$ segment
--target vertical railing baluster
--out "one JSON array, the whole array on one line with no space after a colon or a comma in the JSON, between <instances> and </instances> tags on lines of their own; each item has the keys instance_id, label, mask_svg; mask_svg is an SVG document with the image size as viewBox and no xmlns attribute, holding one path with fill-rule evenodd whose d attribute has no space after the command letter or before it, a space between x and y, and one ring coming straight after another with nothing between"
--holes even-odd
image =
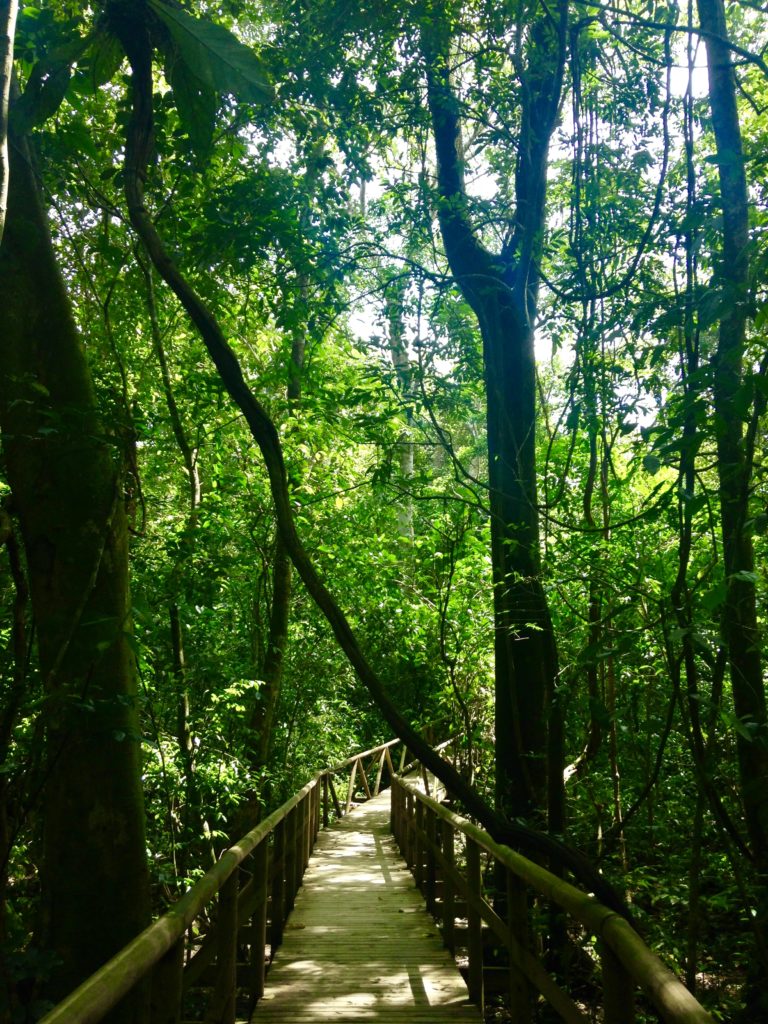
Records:
<instances>
[{"instance_id":1,"label":"vertical railing baluster","mask_svg":"<svg viewBox=\"0 0 768 1024\"><path fill-rule=\"evenodd\" d=\"M379 796L381 782L384 764L385 762L385 753L387 748L381 751L379 758L373 796Z\"/></svg>"},{"instance_id":2,"label":"vertical railing baluster","mask_svg":"<svg viewBox=\"0 0 768 1024\"><path fill-rule=\"evenodd\" d=\"M416 860L415 854L416 834L415 801L414 795L410 790L406 790L406 846L407 854L405 859L410 870L414 873Z\"/></svg>"},{"instance_id":3,"label":"vertical railing baluster","mask_svg":"<svg viewBox=\"0 0 768 1024\"><path fill-rule=\"evenodd\" d=\"M337 795L333 780L333 776L329 774L328 781L333 804L334 810L338 819L340 819L343 815L340 802Z\"/></svg>"},{"instance_id":4,"label":"vertical railing baluster","mask_svg":"<svg viewBox=\"0 0 768 1024\"><path fill-rule=\"evenodd\" d=\"M285 870L285 916L293 909L296 891L295 885L296 875L297 843L297 809L295 805L286 817Z\"/></svg>"},{"instance_id":5,"label":"vertical railing baluster","mask_svg":"<svg viewBox=\"0 0 768 1024\"><path fill-rule=\"evenodd\" d=\"M363 764L362 759L358 759L359 769L361 777L363 784L364 791L367 799L371 799L372 794L370 788L366 773Z\"/></svg>"},{"instance_id":6,"label":"vertical railing baluster","mask_svg":"<svg viewBox=\"0 0 768 1024\"><path fill-rule=\"evenodd\" d=\"M248 929L249 949L248 974L248 987L252 1001L256 1001L263 995L265 972L265 950L267 938L267 923L269 876L269 849L266 837L259 844L254 851L252 860L253 884L256 903Z\"/></svg>"},{"instance_id":7,"label":"vertical railing baluster","mask_svg":"<svg viewBox=\"0 0 768 1024\"><path fill-rule=\"evenodd\" d=\"M449 821L441 821L442 841L442 854L448 868L443 874L442 916L443 928L443 942L452 955L455 953L455 900L453 882L450 876L450 869L454 864L454 829Z\"/></svg>"},{"instance_id":8,"label":"vertical railing baluster","mask_svg":"<svg viewBox=\"0 0 768 1024\"><path fill-rule=\"evenodd\" d=\"M283 930L285 915L285 881L286 823L284 819L276 825L274 832L272 868L272 889L270 933L271 959L274 959L275 952L282 942Z\"/></svg>"},{"instance_id":9,"label":"vertical railing baluster","mask_svg":"<svg viewBox=\"0 0 768 1024\"><path fill-rule=\"evenodd\" d=\"M426 806L425 811L426 839L425 844L426 863L425 870L425 899L427 908L430 914L434 915L436 908L436 857L435 850L437 843L437 820L434 811Z\"/></svg>"},{"instance_id":10,"label":"vertical railing baluster","mask_svg":"<svg viewBox=\"0 0 768 1024\"><path fill-rule=\"evenodd\" d=\"M414 828L415 839L414 846L414 865L413 872L417 888L423 892L424 890L424 843L423 839L424 825L424 806L417 796L416 800Z\"/></svg>"},{"instance_id":11,"label":"vertical railing baluster","mask_svg":"<svg viewBox=\"0 0 768 1024\"><path fill-rule=\"evenodd\" d=\"M304 820L302 840L302 846L301 869L299 877L299 883L302 880L309 861L311 850L313 825L314 815L311 789L304 798Z\"/></svg>"},{"instance_id":12,"label":"vertical railing baluster","mask_svg":"<svg viewBox=\"0 0 768 1024\"><path fill-rule=\"evenodd\" d=\"M521 955L522 951L529 948L528 902L525 886L511 870L505 869L507 884L507 918L511 941L508 951L510 966L509 979L510 1013L517 1024L530 1024L532 1017L531 993L524 971Z\"/></svg>"},{"instance_id":13,"label":"vertical railing baluster","mask_svg":"<svg viewBox=\"0 0 768 1024\"><path fill-rule=\"evenodd\" d=\"M330 823L329 808L329 778L327 774L323 774L322 779L322 819L324 828L328 828Z\"/></svg>"},{"instance_id":14,"label":"vertical railing baluster","mask_svg":"<svg viewBox=\"0 0 768 1024\"><path fill-rule=\"evenodd\" d=\"M150 1008L150 1024L179 1024L181 1013L183 961L184 955L185 938L183 935L155 965L151 979Z\"/></svg>"},{"instance_id":15,"label":"vertical railing baluster","mask_svg":"<svg viewBox=\"0 0 768 1024\"><path fill-rule=\"evenodd\" d=\"M392 782L396 773L394 769L390 751L389 747L385 748L385 753L390 780L390 785L392 785Z\"/></svg>"},{"instance_id":16,"label":"vertical railing baluster","mask_svg":"<svg viewBox=\"0 0 768 1024\"><path fill-rule=\"evenodd\" d=\"M466 841L466 861L468 896L468 957L469 963L468 984L470 998L478 1007L482 1017L484 1013L483 950L482 921L479 906L482 896L482 879L480 853L480 847L467 836Z\"/></svg>"},{"instance_id":17,"label":"vertical railing baluster","mask_svg":"<svg viewBox=\"0 0 768 1024\"><path fill-rule=\"evenodd\" d=\"M313 789L313 825L311 851L313 849L321 828L321 792L319 784L316 784Z\"/></svg>"},{"instance_id":18,"label":"vertical railing baluster","mask_svg":"<svg viewBox=\"0 0 768 1024\"><path fill-rule=\"evenodd\" d=\"M214 990L206 1019L221 1024L234 1024L236 1011L237 977L238 915L239 871L235 870L219 890L218 913L216 924L217 966Z\"/></svg>"},{"instance_id":19,"label":"vertical railing baluster","mask_svg":"<svg viewBox=\"0 0 768 1024\"><path fill-rule=\"evenodd\" d=\"M599 945L603 992L603 1016L604 1024L634 1024L636 1018L633 980L612 949L602 941Z\"/></svg>"},{"instance_id":20,"label":"vertical railing baluster","mask_svg":"<svg viewBox=\"0 0 768 1024\"><path fill-rule=\"evenodd\" d=\"M358 765L358 760L356 759L353 763L351 768L349 786L345 813L348 814L350 811L353 798L356 776Z\"/></svg>"}]
</instances>

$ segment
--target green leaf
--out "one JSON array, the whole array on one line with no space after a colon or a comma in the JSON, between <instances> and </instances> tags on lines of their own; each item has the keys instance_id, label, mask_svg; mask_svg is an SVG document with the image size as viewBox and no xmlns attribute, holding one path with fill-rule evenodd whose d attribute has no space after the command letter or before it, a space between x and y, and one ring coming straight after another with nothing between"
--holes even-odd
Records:
<instances>
[{"instance_id":1,"label":"green leaf","mask_svg":"<svg viewBox=\"0 0 768 1024\"><path fill-rule=\"evenodd\" d=\"M275 95L262 61L227 29L215 23L194 18L181 9L167 6L159 0L149 0L150 6L165 25L189 73L199 79L202 89L215 93L230 93L242 100L254 103L270 102Z\"/></svg>"},{"instance_id":2,"label":"green leaf","mask_svg":"<svg viewBox=\"0 0 768 1024\"><path fill-rule=\"evenodd\" d=\"M193 148L202 157L209 152L212 143L217 105L217 97L215 92L207 87L192 71L177 51L171 55L166 67L166 75L172 87L174 100L182 125L186 130Z\"/></svg>"},{"instance_id":3,"label":"green leaf","mask_svg":"<svg viewBox=\"0 0 768 1024\"><path fill-rule=\"evenodd\" d=\"M24 133L43 123L57 112L69 87L72 75L72 64L79 58L90 43L90 37L75 36L58 46L47 56L38 61L33 68L23 94L14 105L13 116L14 126L19 133Z\"/></svg>"},{"instance_id":4,"label":"green leaf","mask_svg":"<svg viewBox=\"0 0 768 1024\"><path fill-rule=\"evenodd\" d=\"M71 67L67 64L58 64L52 67L47 66L47 62L40 61L33 67L26 89L15 105L12 118L17 132L24 133L41 124L56 113L62 103L71 79Z\"/></svg>"},{"instance_id":5,"label":"green leaf","mask_svg":"<svg viewBox=\"0 0 768 1024\"><path fill-rule=\"evenodd\" d=\"M663 467L661 461L656 455L648 454L643 459L643 466L647 472L654 476Z\"/></svg>"},{"instance_id":6,"label":"green leaf","mask_svg":"<svg viewBox=\"0 0 768 1024\"><path fill-rule=\"evenodd\" d=\"M740 570L730 575L729 579L733 581L744 582L756 585L759 579L757 573L745 570Z\"/></svg>"},{"instance_id":7,"label":"green leaf","mask_svg":"<svg viewBox=\"0 0 768 1024\"><path fill-rule=\"evenodd\" d=\"M112 80L122 64L125 55L120 42L113 36L99 31L94 37L90 53L90 76L94 89Z\"/></svg>"}]
</instances>

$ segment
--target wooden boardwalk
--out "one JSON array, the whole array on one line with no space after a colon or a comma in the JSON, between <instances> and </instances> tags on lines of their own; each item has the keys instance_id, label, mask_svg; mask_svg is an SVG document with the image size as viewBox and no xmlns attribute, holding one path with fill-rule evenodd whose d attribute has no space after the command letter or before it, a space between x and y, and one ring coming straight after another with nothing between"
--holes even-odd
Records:
<instances>
[{"instance_id":1,"label":"wooden boardwalk","mask_svg":"<svg viewBox=\"0 0 768 1024\"><path fill-rule=\"evenodd\" d=\"M477 1008L468 1003L467 988L445 947L389 832L389 791L358 807L320 835L285 931L283 942L268 973L265 993L252 1016L253 1024L289 1024L381 1022L396 1024L480 1024Z\"/></svg>"}]
</instances>

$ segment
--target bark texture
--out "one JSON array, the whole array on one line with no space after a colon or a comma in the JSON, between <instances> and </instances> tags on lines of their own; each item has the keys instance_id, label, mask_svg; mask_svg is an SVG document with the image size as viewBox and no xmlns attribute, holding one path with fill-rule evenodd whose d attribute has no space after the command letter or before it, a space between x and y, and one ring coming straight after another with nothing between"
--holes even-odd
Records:
<instances>
[{"instance_id":1,"label":"bark texture","mask_svg":"<svg viewBox=\"0 0 768 1024\"><path fill-rule=\"evenodd\" d=\"M99 421L87 365L55 258L27 147L12 139L9 211L0 258L0 305L4 338L0 351L0 417L5 465L23 538L40 665L45 686L46 764L42 881L42 942L58 957L46 995L57 1001L147 925L149 910L134 659L125 638L130 630L126 524L121 489L122 455ZM139 997L110 1020L139 1021Z\"/></svg>"}]
</instances>

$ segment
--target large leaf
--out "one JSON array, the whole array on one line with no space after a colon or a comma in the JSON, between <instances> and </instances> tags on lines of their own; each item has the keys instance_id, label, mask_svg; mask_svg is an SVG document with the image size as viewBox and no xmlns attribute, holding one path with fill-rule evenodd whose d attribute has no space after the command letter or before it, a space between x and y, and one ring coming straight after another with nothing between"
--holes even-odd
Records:
<instances>
[{"instance_id":1,"label":"large leaf","mask_svg":"<svg viewBox=\"0 0 768 1024\"><path fill-rule=\"evenodd\" d=\"M39 60L32 69L24 92L14 104L13 118L16 131L22 133L39 126L57 112L67 91L72 75L72 65L79 58L90 43L90 37L77 36L58 46L46 57Z\"/></svg>"},{"instance_id":2,"label":"large leaf","mask_svg":"<svg viewBox=\"0 0 768 1024\"><path fill-rule=\"evenodd\" d=\"M114 36L108 33L96 31L90 53L90 74L94 88L111 81L119 69L125 57L123 49L118 39Z\"/></svg>"},{"instance_id":3,"label":"large leaf","mask_svg":"<svg viewBox=\"0 0 768 1024\"><path fill-rule=\"evenodd\" d=\"M202 80L191 72L186 62L179 57L178 48L174 47L166 62L166 76L172 88L174 100L182 125L186 130L193 148L200 156L205 156L211 148L217 107L217 94L205 85Z\"/></svg>"},{"instance_id":4,"label":"large leaf","mask_svg":"<svg viewBox=\"0 0 768 1024\"><path fill-rule=\"evenodd\" d=\"M168 6L160 0L148 0L152 9L166 26L182 60L190 73L196 77L209 92L230 93L242 100L254 103L262 103L273 100L273 90L262 62L253 52L225 28L212 22L196 19L180 8Z\"/></svg>"}]
</instances>

